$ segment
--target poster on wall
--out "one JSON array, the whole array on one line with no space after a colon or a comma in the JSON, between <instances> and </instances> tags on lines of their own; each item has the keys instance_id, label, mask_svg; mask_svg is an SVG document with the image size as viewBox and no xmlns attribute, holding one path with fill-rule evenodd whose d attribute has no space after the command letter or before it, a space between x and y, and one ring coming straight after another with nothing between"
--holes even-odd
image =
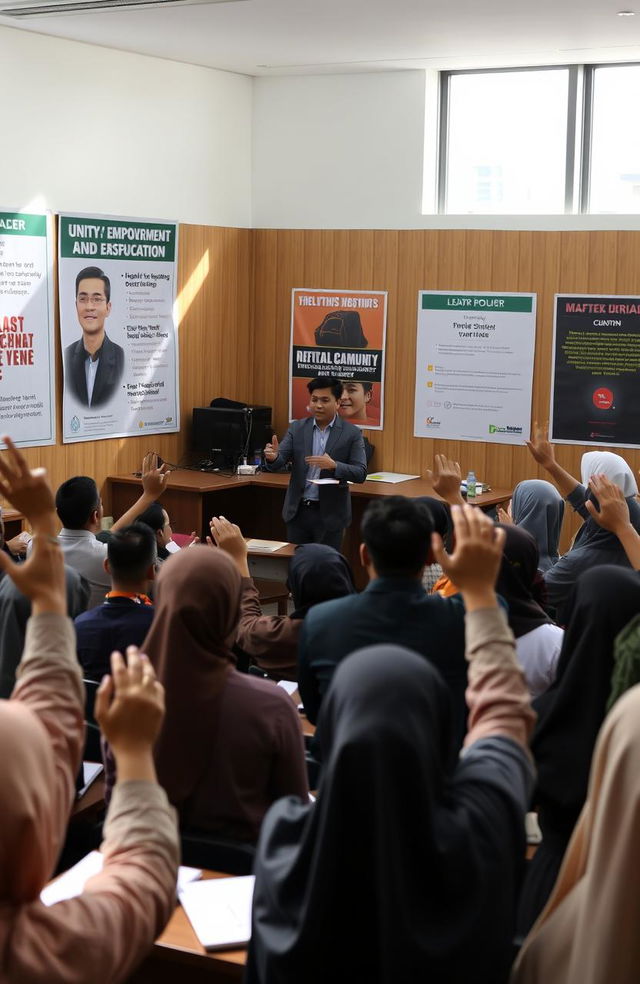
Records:
<instances>
[{"instance_id":1,"label":"poster on wall","mask_svg":"<svg viewBox=\"0 0 640 984\"><path fill-rule=\"evenodd\" d=\"M536 294L463 291L462 292L423 290L418 295L417 348L414 435L420 437L519 445L529 437L531 422L531 404L536 322Z\"/></svg>"},{"instance_id":2,"label":"poster on wall","mask_svg":"<svg viewBox=\"0 0 640 984\"><path fill-rule=\"evenodd\" d=\"M360 427L375 430L383 430L384 400L384 364L386 329L387 291L336 290L295 288L292 292L291 337L291 372L289 414L290 420L308 416L309 393L307 387L309 380L318 376L334 376L341 380L342 390L339 413L342 418Z\"/></svg>"},{"instance_id":3,"label":"poster on wall","mask_svg":"<svg viewBox=\"0 0 640 984\"><path fill-rule=\"evenodd\" d=\"M51 231L50 215L0 210L0 433L8 433L19 446L26 447L55 444L55 411L54 360Z\"/></svg>"},{"instance_id":4,"label":"poster on wall","mask_svg":"<svg viewBox=\"0 0 640 984\"><path fill-rule=\"evenodd\" d=\"M179 385L177 332L174 316L176 291L177 223L63 214L59 221L59 310L64 379L63 402L63 439L65 443L148 434L179 431Z\"/></svg>"},{"instance_id":5,"label":"poster on wall","mask_svg":"<svg viewBox=\"0 0 640 984\"><path fill-rule=\"evenodd\" d=\"M551 440L558 443L601 444L640 448L640 296L555 295L555 306L550 425Z\"/></svg>"}]
</instances>

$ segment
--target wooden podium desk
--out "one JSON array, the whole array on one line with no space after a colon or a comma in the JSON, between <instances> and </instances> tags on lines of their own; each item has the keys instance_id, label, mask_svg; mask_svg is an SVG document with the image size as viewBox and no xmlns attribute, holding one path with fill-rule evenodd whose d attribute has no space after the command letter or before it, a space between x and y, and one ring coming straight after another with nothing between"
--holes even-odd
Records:
<instances>
[{"instance_id":1,"label":"wooden podium desk","mask_svg":"<svg viewBox=\"0 0 640 984\"><path fill-rule=\"evenodd\" d=\"M172 472L161 501L170 516L173 528L178 532L187 533L194 530L203 538L209 534L208 523L212 515L221 515L238 524L245 536L286 541L286 528L281 515L285 492L289 481L289 473L260 473L254 476L229 476L179 469ZM343 552L352 566L358 587L364 587L366 577L358 559L361 520L366 507L372 499L393 495L416 497L436 494L425 479L414 479L397 484L372 482L351 485L353 519L343 542ZM141 480L131 474L107 477L107 504L114 517L120 516L134 503L141 493ZM509 489L496 489L476 497L475 504L487 508L503 503L512 496Z\"/></svg>"}]
</instances>

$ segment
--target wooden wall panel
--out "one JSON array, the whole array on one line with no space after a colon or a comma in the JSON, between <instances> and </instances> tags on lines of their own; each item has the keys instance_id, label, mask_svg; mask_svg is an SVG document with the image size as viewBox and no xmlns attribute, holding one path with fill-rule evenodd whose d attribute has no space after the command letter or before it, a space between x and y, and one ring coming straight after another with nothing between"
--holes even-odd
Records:
<instances>
[{"instance_id":1,"label":"wooden wall panel","mask_svg":"<svg viewBox=\"0 0 640 984\"><path fill-rule=\"evenodd\" d=\"M288 343L290 328L290 293L292 287L383 289L389 290L384 432L366 432L376 449L375 467L424 474L437 451L459 460L464 473L472 466L478 475L495 486L513 486L525 477L545 477L529 456L525 446L507 446L413 438L417 296L418 289L533 291L537 294L537 326L532 417L545 422L549 415L554 293L640 293L640 232L531 232L454 230L387 231L282 231L254 230L254 309L261 314L255 330L254 389L259 398L273 406L276 429L281 435L286 427L288 408ZM564 467L579 477L580 458L586 447L558 445L557 457ZM640 466L640 451L622 451L636 472ZM567 516L563 541L565 545L577 526L572 517Z\"/></svg>"},{"instance_id":2,"label":"wooden wall panel","mask_svg":"<svg viewBox=\"0 0 640 984\"><path fill-rule=\"evenodd\" d=\"M108 474L138 471L144 452L155 449L168 461L178 463L188 447L192 406L207 405L213 397L221 395L248 400L252 397L253 373L253 333L251 321L253 286L252 268L253 256L251 230L182 225L179 232L178 294L181 299L179 334L181 406L181 433L96 441L25 450L26 457L33 466L41 465L47 468L54 488L71 475L86 474L94 477L101 489ZM57 392L61 394L62 375L59 340L56 338ZM61 407L59 398L57 430L61 435Z\"/></svg>"},{"instance_id":3,"label":"wooden wall panel","mask_svg":"<svg viewBox=\"0 0 640 984\"><path fill-rule=\"evenodd\" d=\"M544 477L523 447L413 438L417 296L418 289L533 291L537 293L538 309L532 417L545 422L549 407L554 293L559 292L640 294L640 232L531 232L456 230L381 231L367 230L248 230L181 225L179 243L181 434L91 442L26 451L29 462L48 467L54 486L72 474L92 474L101 486L109 473L138 470L144 451L156 448L168 461L179 462L189 443L191 409L219 395L272 405L276 432L283 434L287 423L291 288L296 287L378 289L388 291L388 318L384 432L366 432L376 449L374 463L377 468L425 473L437 451L459 460L464 473L470 468L494 486L512 486L525 477ZM578 476L583 446L557 446L557 457L564 467ZM635 471L640 467L640 451L623 451ZM577 526L567 518L565 542ZM60 352L57 344L58 393L61 381Z\"/></svg>"}]
</instances>

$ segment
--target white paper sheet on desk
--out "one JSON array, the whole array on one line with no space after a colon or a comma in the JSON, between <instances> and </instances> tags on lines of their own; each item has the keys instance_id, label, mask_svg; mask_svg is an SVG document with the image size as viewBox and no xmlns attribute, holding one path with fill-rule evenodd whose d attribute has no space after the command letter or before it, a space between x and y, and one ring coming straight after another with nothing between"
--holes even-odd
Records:
<instances>
[{"instance_id":1,"label":"white paper sheet on desk","mask_svg":"<svg viewBox=\"0 0 640 984\"><path fill-rule=\"evenodd\" d=\"M71 868L50 884L45 887L40 894L41 901L47 906L79 896L83 891L87 881L102 870L104 858L100 851L92 851ZM200 878L203 870L190 867L180 866L178 871L177 888L178 892L188 884Z\"/></svg>"},{"instance_id":2,"label":"white paper sheet on desk","mask_svg":"<svg viewBox=\"0 0 640 984\"><path fill-rule=\"evenodd\" d=\"M288 541L276 541L252 538L250 538L245 541L249 550L265 552L269 553L274 552L288 545Z\"/></svg>"},{"instance_id":3,"label":"white paper sheet on desk","mask_svg":"<svg viewBox=\"0 0 640 984\"><path fill-rule=\"evenodd\" d=\"M340 484L339 481L340 480L328 478L321 478L317 479L312 479L308 481L312 484L319 485L325 485Z\"/></svg>"},{"instance_id":4,"label":"white paper sheet on desk","mask_svg":"<svg viewBox=\"0 0 640 984\"><path fill-rule=\"evenodd\" d=\"M284 680L280 680L277 685L286 691L286 692L290 697L298 689L298 685L296 682Z\"/></svg>"},{"instance_id":5,"label":"white paper sheet on desk","mask_svg":"<svg viewBox=\"0 0 640 984\"><path fill-rule=\"evenodd\" d=\"M189 884L179 893L179 899L200 942L208 951L233 948L247 944L251 935L251 915L253 892L255 879L253 875L223 878L209 879Z\"/></svg>"},{"instance_id":6,"label":"white paper sheet on desk","mask_svg":"<svg viewBox=\"0 0 640 984\"><path fill-rule=\"evenodd\" d=\"M420 478L420 475L388 472L376 472L366 476L366 481L381 482L396 484L407 481Z\"/></svg>"}]
</instances>

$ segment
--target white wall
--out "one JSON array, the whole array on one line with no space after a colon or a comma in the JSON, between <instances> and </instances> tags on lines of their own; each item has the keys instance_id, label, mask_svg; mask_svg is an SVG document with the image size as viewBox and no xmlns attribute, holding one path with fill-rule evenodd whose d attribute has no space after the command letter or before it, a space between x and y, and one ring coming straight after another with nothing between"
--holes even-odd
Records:
<instances>
[{"instance_id":1,"label":"white wall","mask_svg":"<svg viewBox=\"0 0 640 984\"><path fill-rule=\"evenodd\" d=\"M472 228L549 230L590 229L640 229L640 215L469 216L442 216L434 214L437 135L437 72L415 70L379 73L265 78L254 79L253 166L253 226L271 228ZM422 214L423 170L425 177L425 210L433 214Z\"/></svg>"},{"instance_id":2,"label":"white wall","mask_svg":"<svg viewBox=\"0 0 640 984\"><path fill-rule=\"evenodd\" d=\"M247 77L0 27L0 91L2 95L2 152L0 156L0 207L46 207L56 211L70 210L179 220L184 222L245 227L251 225L251 127L252 79Z\"/></svg>"},{"instance_id":3,"label":"white wall","mask_svg":"<svg viewBox=\"0 0 640 984\"><path fill-rule=\"evenodd\" d=\"M314 228L398 228L415 226L421 211L425 95L425 77L423 71L254 79L253 223L255 227Z\"/></svg>"}]
</instances>

